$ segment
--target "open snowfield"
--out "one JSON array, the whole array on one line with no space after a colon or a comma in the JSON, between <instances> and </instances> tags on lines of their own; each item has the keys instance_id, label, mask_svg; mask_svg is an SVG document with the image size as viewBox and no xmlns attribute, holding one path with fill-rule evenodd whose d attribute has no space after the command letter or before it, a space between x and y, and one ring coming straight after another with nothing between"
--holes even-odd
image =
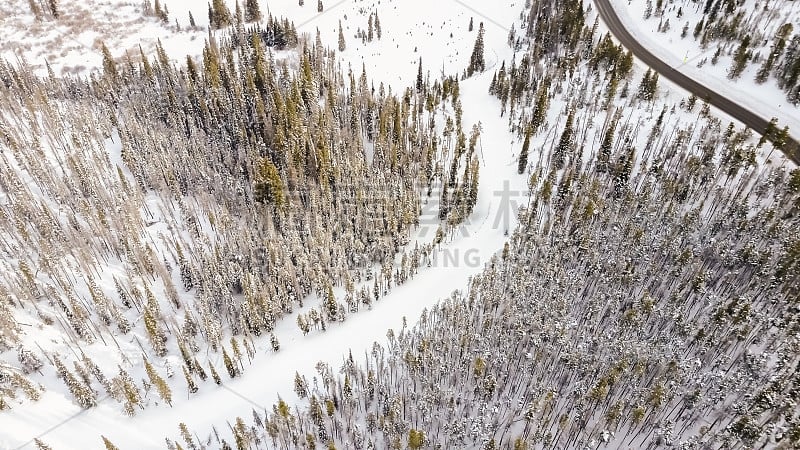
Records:
<instances>
[{"instance_id":1,"label":"open snowfield","mask_svg":"<svg viewBox=\"0 0 800 450\"><path fill-rule=\"evenodd\" d=\"M164 448L164 436L178 438L178 422L183 422L205 442L216 425L249 415L251 409L270 411L280 396L292 405L295 371L311 379L320 360L337 370L350 350L357 361L377 343L385 343L387 331L411 327L423 310L456 290L466 288L470 277L480 272L492 256L502 249L508 235L516 226L516 210L527 203L527 175L516 175L520 141L508 131L508 118L499 116L500 102L486 91L497 65L513 56L508 44L508 29L517 22L525 1L503 0L489 4L475 0L382 0L378 2L347 0L326 3L320 14L314 1L307 0L302 8L297 1L261 1L262 13L291 18L299 32L314 36L318 29L324 44L335 48L341 21L347 48L338 54L342 65L360 74L362 64L376 88L380 82L397 93L414 83L420 58L430 78L461 73L468 63L480 21L485 24L486 72L460 82L464 129L481 126L479 199L469 220L444 241L431 264L404 285L395 287L368 311L361 311L342 323L331 324L326 332L315 331L304 337L290 314L274 330L281 343L280 352L272 352L268 335L256 340L257 356L241 377L225 381L221 387L206 382L188 401L181 375L176 372L173 407L154 405L127 418L113 399L102 399L97 407L85 410L76 405L68 393L50 388L39 400L0 413L0 449L34 448L33 438L40 437L55 449L101 449L100 433L123 449ZM139 44L149 56L158 39L175 62L201 53L207 31L206 3L189 0L167 0L171 22L164 24L152 17L145 17L137 0L62 0L62 21L35 20L25 1L0 6L0 30L7 38L0 42L0 56L12 60L19 55L43 72L45 59L57 73L86 74L102 65L98 42L103 41L115 57L122 58L126 52L137 59ZM723 91L767 117L777 116L793 130L800 130L800 115L775 86L750 84L755 69L752 65L735 85L723 76L730 60L722 58L712 71L710 63L698 70L693 63L704 55L671 34L682 26L675 22L667 40L646 30L653 20L641 23L638 9L618 4L617 12L646 46L661 57L674 59L681 70ZM431 242L438 226L435 208L424 208L420 223L406 249ZM120 353L141 364L137 343L128 342L92 356L108 364L121 363ZM377 12L381 25L381 37L365 43L356 34L367 29L368 16ZM662 79L659 96L677 105L686 95ZM25 341L58 350L58 336L40 336L33 329ZM692 122L694 116L679 110L668 118L668 124ZM531 161L540 146L554 138L541 135L532 147ZM637 65L630 85L634 88L645 69ZM650 121L659 111L636 111ZM188 30L189 11L199 29ZM116 158L119 150L109 141L109 153ZM600 136L595 136L587 154L597 145ZM474 18L474 31L468 31L469 18ZM155 239L162 223L150 231ZM782 157L774 155L775 164L785 163ZM49 383L58 386L51 369Z\"/></svg>"}]
</instances>

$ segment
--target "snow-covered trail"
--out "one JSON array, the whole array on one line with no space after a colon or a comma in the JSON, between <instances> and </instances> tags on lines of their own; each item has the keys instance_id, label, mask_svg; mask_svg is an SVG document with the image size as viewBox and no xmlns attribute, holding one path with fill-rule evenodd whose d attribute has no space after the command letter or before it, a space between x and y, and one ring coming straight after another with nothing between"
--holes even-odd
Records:
<instances>
[{"instance_id":1,"label":"snow-covered trail","mask_svg":"<svg viewBox=\"0 0 800 450\"><path fill-rule=\"evenodd\" d=\"M508 131L507 119L499 116L500 103L486 92L493 72L491 67L484 73L460 83L464 130L468 134L474 124L480 123L482 132L477 151L481 163L478 201L468 222L442 244L432 267L423 267L417 275L382 298L368 311L363 310L340 324L331 324L326 332L315 331L303 337L291 315L279 323L275 333L281 341L281 351L273 353L266 338L258 341L258 354L239 379L225 380L221 388L208 381L199 384L200 390L187 401L185 387L179 370L172 380L174 407L151 407L130 418L123 416L118 402L104 398L97 407L84 411L61 393L46 392L41 401L0 417L0 448L34 448L32 438L38 436L56 449L102 448L101 433L122 448L164 448L164 437L179 438L178 423L183 422L204 440L214 427L241 416L249 421L251 409L270 410L280 395L291 404L295 402L293 387L295 371L310 379L316 374L315 365L322 360L337 370L350 349L358 360L377 342L384 343L388 329L401 330L405 318L411 328L422 311L458 289L465 289L470 277L480 272L487 261L503 247L506 232L516 227L516 209L526 202L526 178L517 174L515 153L520 146ZM416 66L408 64L422 56L433 79L442 69L449 74L459 73L466 66L477 32L466 33L469 16L475 16L475 32L482 18L455 2L424 5L432 11L427 23L442 23L457 10L460 19L452 24L454 39L415 41L406 31L417 29L403 21L419 17L421 2L412 1L407 4L392 2L379 7L385 30L377 52L369 53L356 42L341 54L343 67L349 63L355 70L363 62L369 75L392 86L394 93L412 84L416 75ZM507 31L486 21L486 66L493 66L496 60L511 59L511 52L506 43ZM520 6L505 0L502 5L493 6L494 21L511 24L518 15ZM420 244L430 242L436 231L436 224L423 220L416 237ZM388 9L399 8L397 24ZM333 11L327 21L337 20ZM417 20L416 27L428 28ZM387 61L394 61L394 66L387 68ZM444 28L436 32L451 34Z\"/></svg>"}]
</instances>

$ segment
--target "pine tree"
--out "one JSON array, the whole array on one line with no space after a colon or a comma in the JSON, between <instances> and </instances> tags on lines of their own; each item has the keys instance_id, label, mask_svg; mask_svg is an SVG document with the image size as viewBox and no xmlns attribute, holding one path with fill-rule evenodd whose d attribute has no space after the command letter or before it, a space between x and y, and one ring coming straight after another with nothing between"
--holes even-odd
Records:
<instances>
[{"instance_id":1,"label":"pine tree","mask_svg":"<svg viewBox=\"0 0 800 450\"><path fill-rule=\"evenodd\" d=\"M531 126L533 134L538 132L538 131L544 123L549 105L549 86L550 82L549 79L545 79L540 85L537 91L535 107L531 119Z\"/></svg>"},{"instance_id":2,"label":"pine tree","mask_svg":"<svg viewBox=\"0 0 800 450\"><path fill-rule=\"evenodd\" d=\"M468 32L472 32L474 28L473 23L473 17L470 17L470 19L468 27Z\"/></svg>"},{"instance_id":3,"label":"pine tree","mask_svg":"<svg viewBox=\"0 0 800 450\"><path fill-rule=\"evenodd\" d=\"M422 63L422 59L420 56L418 66L418 71L416 81L416 90L421 93L423 89L423 80Z\"/></svg>"},{"instance_id":4,"label":"pine tree","mask_svg":"<svg viewBox=\"0 0 800 450\"><path fill-rule=\"evenodd\" d=\"M750 58L749 46L750 44L750 36L745 36L740 45L734 53L732 65L728 72L728 78L734 80L739 78L744 70Z\"/></svg>"},{"instance_id":5,"label":"pine tree","mask_svg":"<svg viewBox=\"0 0 800 450\"><path fill-rule=\"evenodd\" d=\"M157 18L163 22L166 23L168 22L168 15L166 11L162 6L160 3L160 0L155 0L154 3L154 11Z\"/></svg>"},{"instance_id":6,"label":"pine tree","mask_svg":"<svg viewBox=\"0 0 800 450\"><path fill-rule=\"evenodd\" d=\"M410 429L408 437L408 448L415 450L422 448L425 442L425 438L423 430Z\"/></svg>"},{"instance_id":7,"label":"pine tree","mask_svg":"<svg viewBox=\"0 0 800 450\"><path fill-rule=\"evenodd\" d=\"M56 18L56 19L60 17L60 12L57 0L48 0L48 3L50 11L54 18Z\"/></svg>"},{"instance_id":8,"label":"pine tree","mask_svg":"<svg viewBox=\"0 0 800 450\"><path fill-rule=\"evenodd\" d=\"M57 370L59 378L61 378L67 386L79 406L85 409L91 408L97 404L96 397L96 393L88 386L78 379L66 368L58 357L54 357L54 364Z\"/></svg>"},{"instance_id":9,"label":"pine tree","mask_svg":"<svg viewBox=\"0 0 800 450\"><path fill-rule=\"evenodd\" d=\"M185 365L183 365L182 368L183 373L187 384L187 386L189 393L195 393L199 390L193 379L189 371ZM216 383L219 384L221 383Z\"/></svg>"},{"instance_id":10,"label":"pine tree","mask_svg":"<svg viewBox=\"0 0 800 450\"><path fill-rule=\"evenodd\" d=\"M484 49L484 26L482 21L479 25L479 29L478 33L468 67L466 72L468 77L473 75L473 73L485 70Z\"/></svg>"},{"instance_id":11,"label":"pine tree","mask_svg":"<svg viewBox=\"0 0 800 450\"><path fill-rule=\"evenodd\" d=\"M574 123L574 110L571 109L568 116L564 129L553 155L554 163L556 168L559 169L563 168L566 156L572 151L574 138L573 121Z\"/></svg>"},{"instance_id":12,"label":"pine tree","mask_svg":"<svg viewBox=\"0 0 800 450\"><path fill-rule=\"evenodd\" d=\"M298 397L302 399L306 398L308 394L308 389L307 384L304 379L300 376L298 372L296 372L294 382L294 390Z\"/></svg>"},{"instance_id":13,"label":"pine tree","mask_svg":"<svg viewBox=\"0 0 800 450\"><path fill-rule=\"evenodd\" d=\"M152 312L149 304L145 308L143 317L144 319L145 329L152 347L157 355L162 357L166 355L167 351L165 343L166 341L166 336L160 327L156 318L157 312Z\"/></svg>"},{"instance_id":14,"label":"pine tree","mask_svg":"<svg viewBox=\"0 0 800 450\"><path fill-rule=\"evenodd\" d=\"M233 18L234 16L234 22L237 27L241 26L244 20L242 11L238 0L236 0L235 5L234 13Z\"/></svg>"},{"instance_id":15,"label":"pine tree","mask_svg":"<svg viewBox=\"0 0 800 450\"><path fill-rule=\"evenodd\" d=\"M105 75L113 81L118 80L119 76L117 71L116 64L109 50L103 42L101 42L101 51L103 59L103 67Z\"/></svg>"},{"instance_id":16,"label":"pine tree","mask_svg":"<svg viewBox=\"0 0 800 450\"><path fill-rule=\"evenodd\" d=\"M196 29L197 27L195 20L190 10L189 13L189 22L190 26L192 29Z\"/></svg>"},{"instance_id":17,"label":"pine tree","mask_svg":"<svg viewBox=\"0 0 800 450\"><path fill-rule=\"evenodd\" d=\"M374 14L375 16L374 22L375 32L377 39L381 39L382 34L381 23L380 25L380 20L376 11Z\"/></svg>"},{"instance_id":18,"label":"pine tree","mask_svg":"<svg viewBox=\"0 0 800 450\"><path fill-rule=\"evenodd\" d=\"M527 127L525 133L522 149L519 156L518 163L518 174L523 174L527 167L529 149L531 136L532 132L531 127Z\"/></svg>"},{"instance_id":19,"label":"pine tree","mask_svg":"<svg viewBox=\"0 0 800 450\"><path fill-rule=\"evenodd\" d=\"M118 376L113 379L112 383L113 383L116 394L123 403L124 411L128 416L134 416L136 407L141 405L141 398L140 391L131 377L121 366L118 366Z\"/></svg>"},{"instance_id":20,"label":"pine tree","mask_svg":"<svg viewBox=\"0 0 800 450\"><path fill-rule=\"evenodd\" d=\"M262 17L258 0L245 0L245 11L244 16L246 22L252 22L261 21Z\"/></svg>"},{"instance_id":21,"label":"pine tree","mask_svg":"<svg viewBox=\"0 0 800 450\"><path fill-rule=\"evenodd\" d=\"M323 5L322 0L318 0L317 6L317 10L319 13L323 12L324 8Z\"/></svg>"},{"instance_id":22,"label":"pine tree","mask_svg":"<svg viewBox=\"0 0 800 450\"><path fill-rule=\"evenodd\" d=\"M267 158L262 158L258 168L257 179L254 189L254 196L256 201L273 205L280 209L286 204L286 200L284 192L283 184L278 171L274 164Z\"/></svg>"},{"instance_id":23,"label":"pine tree","mask_svg":"<svg viewBox=\"0 0 800 450\"><path fill-rule=\"evenodd\" d=\"M786 45L786 40L791 33L793 28L792 24L786 22L779 30L776 36L775 41L767 58L759 69L755 79L757 83L761 84L765 82L772 70L775 63L782 53Z\"/></svg>"},{"instance_id":24,"label":"pine tree","mask_svg":"<svg viewBox=\"0 0 800 450\"><path fill-rule=\"evenodd\" d=\"M345 51L346 47L345 38L343 32L341 21L342 20L339 20L338 27L338 48L340 52L341 52Z\"/></svg>"},{"instance_id":25,"label":"pine tree","mask_svg":"<svg viewBox=\"0 0 800 450\"><path fill-rule=\"evenodd\" d=\"M160 397L172 407L172 394L169 387L165 381L155 370L148 360L144 359L145 368L150 382L156 389Z\"/></svg>"},{"instance_id":26,"label":"pine tree","mask_svg":"<svg viewBox=\"0 0 800 450\"><path fill-rule=\"evenodd\" d=\"M603 173L608 170L608 166L611 160L611 151L613 144L617 122L616 118L614 118L609 125L605 132L600 148L598 156L597 171Z\"/></svg>"},{"instance_id":27,"label":"pine tree","mask_svg":"<svg viewBox=\"0 0 800 450\"><path fill-rule=\"evenodd\" d=\"M38 21L42 20L42 12L37 2L37 0L28 0L29 7L34 16L36 21Z\"/></svg>"},{"instance_id":28,"label":"pine tree","mask_svg":"<svg viewBox=\"0 0 800 450\"><path fill-rule=\"evenodd\" d=\"M212 377L212 378L217 385L221 385L222 380L221 379L221 378L215 369L213 365L209 362L209 367Z\"/></svg>"},{"instance_id":29,"label":"pine tree","mask_svg":"<svg viewBox=\"0 0 800 450\"><path fill-rule=\"evenodd\" d=\"M104 436L101 435L102 440L104 444L106 450L119 450L119 448L115 445L108 439Z\"/></svg>"},{"instance_id":30,"label":"pine tree","mask_svg":"<svg viewBox=\"0 0 800 450\"><path fill-rule=\"evenodd\" d=\"M638 90L638 96L641 100L650 101L654 99L657 88L658 73L653 72L648 68L641 81Z\"/></svg>"},{"instance_id":31,"label":"pine tree","mask_svg":"<svg viewBox=\"0 0 800 450\"><path fill-rule=\"evenodd\" d=\"M34 443L37 449L38 450L53 450L52 447L51 447L38 438L34 438ZM1 411L3 409L1 408L0 408Z\"/></svg>"},{"instance_id":32,"label":"pine tree","mask_svg":"<svg viewBox=\"0 0 800 450\"><path fill-rule=\"evenodd\" d=\"M274 334L270 334L270 341L272 349L276 352L280 350L280 344L277 338Z\"/></svg>"},{"instance_id":33,"label":"pine tree","mask_svg":"<svg viewBox=\"0 0 800 450\"><path fill-rule=\"evenodd\" d=\"M230 378L235 378L240 372L237 366L233 362L223 345L223 361Z\"/></svg>"},{"instance_id":34,"label":"pine tree","mask_svg":"<svg viewBox=\"0 0 800 450\"><path fill-rule=\"evenodd\" d=\"M373 14L371 13L368 18L367 42L371 42L374 38L374 23Z\"/></svg>"},{"instance_id":35,"label":"pine tree","mask_svg":"<svg viewBox=\"0 0 800 450\"><path fill-rule=\"evenodd\" d=\"M700 34L703 30L704 25L704 21L702 18L695 26L693 32L693 36L695 40L697 39Z\"/></svg>"},{"instance_id":36,"label":"pine tree","mask_svg":"<svg viewBox=\"0 0 800 450\"><path fill-rule=\"evenodd\" d=\"M218 29L230 26L233 22L232 13L225 3L225 0L212 0L212 4L209 7L209 23L213 29Z\"/></svg>"}]
</instances>

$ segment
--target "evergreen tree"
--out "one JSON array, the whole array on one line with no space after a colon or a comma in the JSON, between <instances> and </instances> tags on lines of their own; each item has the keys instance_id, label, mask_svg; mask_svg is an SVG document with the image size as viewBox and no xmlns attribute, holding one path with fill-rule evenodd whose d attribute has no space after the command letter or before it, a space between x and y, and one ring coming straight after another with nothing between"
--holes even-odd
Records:
<instances>
[{"instance_id":1,"label":"evergreen tree","mask_svg":"<svg viewBox=\"0 0 800 450\"><path fill-rule=\"evenodd\" d=\"M252 22L261 21L262 17L258 0L245 0L245 11L244 16L246 22Z\"/></svg>"},{"instance_id":2,"label":"evergreen tree","mask_svg":"<svg viewBox=\"0 0 800 450\"><path fill-rule=\"evenodd\" d=\"M324 7L323 6L322 0L318 0L317 5L317 12L319 13L323 12Z\"/></svg>"},{"instance_id":3,"label":"evergreen tree","mask_svg":"<svg viewBox=\"0 0 800 450\"><path fill-rule=\"evenodd\" d=\"M209 367L212 377L212 378L217 385L221 385L221 378L215 369L213 365L209 362Z\"/></svg>"},{"instance_id":4,"label":"evergreen tree","mask_svg":"<svg viewBox=\"0 0 800 450\"><path fill-rule=\"evenodd\" d=\"M381 23L380 25L380 20L376 11L374 14L375 17L374 22L375 32L377 39L381 39L382 34Z\"/></svg>"},{"instance_id":5,"label":"evergreen tree","mask_svg":"<svg viewBox=\"0 0 800 450\"><path fill-rule=\"evenodd\" d=\"M185 379L189 393L195 393L199 390L195 383L191 375L187 369L188 368L184 365L182 369ZM213 366L212 369L213 371ZM216 383L219 384L221 383Z\"/></svg>"},{"instance_id":6,"label":"evergreen tree","mask_svg":"<svg viewBox=\"0 0 800 450\"><path fill-rule=\"evenodd\" d=\"M765 82L773 69L774 64L781 55L786 45L786 40L791 33L793 28L792 24L786 22L779 30L776 36L775 41L767 58L759 69L755 78L756 82L760 84Z\"/></svg>"},{"instance_id":7,"label":"evergreen tree","mask_svg":"<svg viewBox=\"0 0 800 450\"><path fill-rule=\"evenodd\" d=\"M422 69L422 59L420 56L418 64L418 71L416 81L416 90L421 93L423 89L424 83Z\"/></svg>"},{"instance_id":8,"label":"evergreen tree","mask_svg":"<svg viewBox=\"0 0 800 450\"><path fill-rule=\"evenodd\" d=\"M484 26L482 21L479 25L479 29L478 33L468 67L466 72L468 77L473 75L473 73L485 70L484 49Z\"/></svg>"},{"instance_id":9,"label":"evergreen tree","mask_svg":"<svg viewBox=\"0 0 800 450\"><path fill-rule=\"evenodd\" d=\"M518 163L518 173L523 174L527 167L529 149L531 136L532 132L531 127L527 127L525 133L522 149L519 156Z\"/></svg>"},{"instance_id":10,"label":"evergreen tree","mask_svg":"<svg viewBox=\"0 0 800 450\"><path fill-rule=\"evenodd\" d=\"M563 168L565 159L568 154L571 153L574 143L574 131L573 127L574 117L574 110L571 108L564 129L553 155L554 163L556 168L559 169Z\"/></svg>"},{"instance_id":11,"label":"evergreen tree","mask_svg":"<svg viewBox=\"0 0 800 450\"><path fill-rule=\"evenodd\" d=\"M54 357L54 364L57 370L59 378L61 378L67 386L79 406L85 409L91 408L97 404L96 397L96 393L88 386L81 381L80 381L66 368L58 357Z\"/></svg>"},{"instance_id":12,"label":"evergreen tree","mask_svg":"<svg viewBox=\"0 0 800 450\"><path fill-rule=\"evenodd\" d=\"M473 17L470 17L470 19L468 27L468 32L472 32L474 28L473 21Z\"/></svg>"},{"instance_id":13,"label":"evergreen tree","mask_svg":"<svg viewBox=\"0 0 800 450\"><path fill-rule=\"evenodd\" d=\"M53 450L52 447L51 447L44 442L38 438L34 438L34 443L37 449L38 450ZM1 408L0 408L1 411L3 409Z\"/></svg>"},{"instance_id":14,"label":"evergreen tree","mask_svg":"<svg viewBox=\"0 0 800 450\"><path fill-rule=\"evenodd\" d=\"M341 52L345 51L346 47L345 38L343 32L341 21L342 20L339 20L338 27L338 48L340 52Z\"/></svg>"},{"instance_id":15,"label":"evergreen tree","mask_svg":"<svg viewBox=\"0 0 800 450\"><path fill-rule=\"evenodd\" d=\"M101 51L103 59L103 67L105 75L113 81L117 81L119 77L118 72L116 67L116 63L109 50L103 42L101 42Z\"/></svg>"},{"instance_id":16,"label":"evergreen tree","mask_svg":"<svg viewBox=\"0 0 800 450\"><path fill-rule=\"evenodd\" d=\"M409 430L408 441L408 448L415 450L422 448L425 442L425 437L423 431L414 429Z\"/></svg>"},{"instance_id":17,"label":"evergreen tree","mask_svg":"<svg viewBox=\"0 0 800 450\"><path fill-rule=\"evenodd\" d=\"M161 3L160 5L160 0L155 0L154 3L154 11L157 18L163 22L166 23L169 21L168 14L165 8L162 8Z\"/></svg>"},{"instance_id":18,"label":"evergreen tree","mask_svg":"<svg viewBox=\"0 0 800 450\"><path fill-rule=\"evenodd\" d=\"M544 123L547 113L549 105L549 88L550 80L546 79L539 85L536 96L536 101L531 120L531 128L533 133L536 133Z\"/></svg>"},{"instance_id":19,"label":"evergreen tree","mask_svg":"<svg viewBox=\"0 0 800 450\"><path fill-rule=\"evenodd\" d=\"M108 439L104 436L101 435L102 440L106 450L119 450L119 448L115 445Z\"/></svg>"},{"instance_id":20,"label":"evergreen tree","mask_svg":"<svg viewBox=\"0 0 800 450\"><path fill-rule=\"evenodd\" d=\"M304 379L300 376L298 372L296 372L294 382L294 390L298 397L302 399L307 397L308 393L308 388L307 384Z\"/></svg>"},{"instance_id":21,"label":"evergreen tree","mask_svg":"<svg viewBox=\"0 0 800 450\"><path fill-rule=\"evenodd\" d=\"M739 78L744 70L750 58L750 53L749 49L750 41L750 36L745 36L740 45L734 53L732 65L728 73L728 78L734 80Z\"/></svg>"},{"instance_id":22,"label":"evergreen tree","mask_svg":"<svg viewBox=\"0 0 800 450\"><path fill-rule=\"evenodd\" d=\"M141 395L139 389L127 371L126 371L120 366L118 366L118 376L113 379L112 383L113 383L116 394L123 403L124 412L129 416L135 416L135 409L137 406L141 407Z\"/></svg>"},{"instance_id":23,"label":"evergreen tree","mask_svg":"<svg viewBox=\"0 0 800 450\"><path fill-rule=\"evenodd\" d=\"M230 378L234 378L240 374L239 368L235 365L223 345L223 361L226 369L230 377Z\"/></svg>"},{"instance_id":24,"label":"evergreen tree","mask_svg":"<svg viewBox=\"0 0 800 450\"><path fill-rule=\"evenodd\" d=\"M615 117L609 125L604 134L602 143L601 144L598 156L597 166L597 171L603 173L607 171L611 160L611 152L613 145L617 123L617 119Z\"/></svg>"},{"instance_id":25,"label":"evergreen tree","mask_svg":"<svg viewBox=\"0 0 800 450\"><path fill-rule=\"evenodd\" d=\"M695 40L697 39L700 34L703 30L704 25L704 21L702 18L695 26L693 32L693 36Z\"/></svg>"},{"instance_id":26,"label":"evergreen tree","mask_svg":"<svg viewBox=\"0 0 800 450\"><path fill-rule=\"evenodd\" d=\"M42 20L42 12L37 0L28 0L29 7L34 16L36 21L38 21Z\"/></svg>"},{"instance_id":27,"label":"evergreen tree","mask_svg":"<svg viewBox=\"0 0 800 450\"><path fill-rule=\"evenodd\" d=\"M267 158L262 158L258 170L256 183L254 187L254 197L257 202L266 203L274 205L279 209L283 207L286 203L283 184L278 171L274 164Z\"/></svg>"},{"instance_id":28,"label":"evergreen tree","mask_svg":"<svg viewBox=\"0 0 800 450\"><path fill-rule=\"evenodd\" d=\"M648 68L643 77L640 83L638 90L638 97L643 100L650 101L654 99L657 88L658 77L658 73L653 72Z\"/></svg>"},{"instance_id":29,"label":"evergreen tree","mask_svg":"<svg viewBox=\"0 0 800 450\"><path fill-rule=\"evenodd\" d=\"M48 3L50 11L52 15L56 19L60 17L60 12L57 0L48 0Z\"/></svg>"},{"instance_id":30,"label":"evergreen tree","mask_svg":"<svg viewBox=\"0 0 800 450\"><path fill-rule=\"evenodd\" d=\"M277 338L274 334L270 334L270 341L272 349L276 352L280 350L280 344Z\"/></svg>"},{"instance_id":31,"label":"evergreen tree","mask_svg":"<svg viewBox=\"0 0 800 450\"><path fill-rule=\"evenodd\" d=\"M190 26L192 29L196 29L197 27L195 20L190 10L189 13L189 22Z\"/></svg>"},{"instance_id":32,"label":"evergreen tree","mask_svg":"<svg viewBox=\"0 0 800 450\"><path fill-rule=\"evenodd\" d=\"M244 20L242 11L238 0L236 0L235 4L234 15L234 22L237 27L241 26Z\"/></svg>"},{"instance_id":33,"label":"evergreen tree","mask_svg":"<svg viewBox=\"0 0 800 450\"><path fill-rule=\"evenodd\" d=\"M159 326L157 319L157 313L154 313L151 309L150 305L145 306L144 315L143 314L145 328L147 335L152 347L157 355L162 357L166 355L167 351L165 343L167 339L166 336Z\"/></svg>"},{"instance_id":34,"label":"evergreen tree","mask_svg":"<svg viewBox=\"0 0 800 450\"><path fill-rule=\"evenodd\" d=\"M169 387L165 381L155 370L148 360L144 359L145 368L150 382L156 389L160 397L170 406L172 406L172 394Z\"/></svg>"},{"instance_id":35,"label":"evergreen tree","mask_svg":"<svg viewBox=\"0 0 800 450\"><path fill-rule=\"evenodd\" d=\"M231 11L225 3L225 0L212 0L212 4L209 7L209 20L210 26L214 29L220 29L232 25L233 21Z\"/></svg>"}]
</instances>

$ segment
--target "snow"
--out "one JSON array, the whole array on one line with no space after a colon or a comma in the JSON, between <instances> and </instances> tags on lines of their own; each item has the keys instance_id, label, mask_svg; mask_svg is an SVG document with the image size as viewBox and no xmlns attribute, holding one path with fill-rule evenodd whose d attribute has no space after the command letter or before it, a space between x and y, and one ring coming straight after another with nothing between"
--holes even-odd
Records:
<instances>
[{"instance_id":1,"label":"snow","mask_svg":"<svg viewBox=\"0 0 800 450\"><path fill-rule=\"evenodd\" d=\"M279 322L274 334L281 340L281 350L274 354L267 338L256 341L258 355L240 378L227 381L220 388L209 382L199 384L200 391L187 402L183 380L179 373L172 380L174 407L152 405L132 418L124 417L116 400L101 398L97 407L85 411L80 409L52 376L45 383L52 386L39 402L28 403L0 416L0 430L16 430L0 436L0 448L33 448L32 438L38 436L55 448L101 448L100 433L123 448L162 448L164 436L177 438L179 421L186 423L189 429L210 432L212 427L240 416L248 416L251 408L270 410L280 395L293 402L293 383L295 371L311 377L319 360L337 368L350 348L356 357L370 350L374 342L385 343L388 329L400 330L405 322L412 326L421 312L456 289L466 288L468 279L482 270L484 263L503 247L507 232L516 227L516 208L526 203L526 177L516 175L515 151L521 146L508 131L506 119L499 117L499 102L486 92L496 62L512 57L506 42L508 32L493 22L510 23L518 16L520 4L509 1L492 7L492 21L486 21L485 39L487 72L460 83L465 133L479 122L483 131L478 150L481 162L479 198L471 218L446 240L432 258L431 267L421 269L414 279L396 287L368 310L352 316L342 324L331 324L326 332L313 332L304 337L294 322L294 314ZM393 1L372 5L362 1L336 3L318 15L315 2L307 1L303 8L296 4L269 5L272 15L292 17L299 31L313 34L318 27L324 42L335 45L340 18L346 34L347 49L340 54L343 67L349 64L357 74L363 64L376 85L382 81L396 93L415 82L419 57L432 78L459 73L466 67L481 19L465 6L448 2L435 5L417 0L405 2ZM186 52L199 54L202 43L200 32L181 32L169 37L170 31L155 22L141 28L132 27L117 38L104 41L114 56L134 44L138 36L148 36L144 43L155 41L145 30L160 30L165 51L180 62ZM124 357L116 351L92 349L92 357L105 365L124 364L124 358L141 367L141 356L134 342L122 343ZM435 208L424 208L416 234L407 248L431 242L438 226ZM382 22L382 39L364 43L354 37L357 29L367 28L367 17L375 8ZM69 54L54 62L67 69L81 62L88 68L100 66L99 50L93 49L79 61ZM158 226L146 230L152 241L167 225L167 217L155 217ZM172 14L185 14L189 3L167 2ZM109 141L107 147L114 163L119 163L119 145ZM158 211L159 198L146 198L150 211ZM44 43L29 54L28 59L45 54ZM206 9L191 9L199 25ZM470 7L478 11L486 7L473 0ZM77 36L90 48L88 33ZM474 31L468 32L469 18L474 16ZM266 16L267 5L262 1L262 11ZM425 10L424 21L418 12Z\"/></svg>"},{"instance_id":2,"label":"snow","mask_svg":"<svg viewBox=\"0 0 800 450\"><path fill-rule=\"evenodd\" d=\"M781 126L789 126L790 133L795 139L800 138L800 108L787 102L785 93L779 89L773 77L760 85L753 80L761 63L750 63L738 80L731 80L726 77L733 57L723 50L716 65L711 65L711 60L717 48L717 42L710 43L707 49L702 49L699 40L695 40L692 35L695 25L702 17L704 2L693 3L676 1L667 4L663 20L670 19L670 29L664 34L657 30L661 18L652 16L648 19L643 19L647 0L612 0L611 4L621 21L632 36L655 55L671 64L675 69L754 111L766 120L777 117ZM772 21L767 30L772 29L787 21L795 22L795 30L800 26L800 16L791 5L789 9L780 10L784 21ZM685 22L689 23L688 35L684 38L680 37ZM763 59L769 51L771 40L760 51ZM683 17L677 18L678 6L682 9ZM698 63L707 58L707 62L698 68ZM775 31L767 31L767 36L772 36ZM732 53L736 48L728 48Z\"/></svg>"},{"instance_id":3,"label":"snow","mask_svg":"<svg viewBox=\"0 0 800 450\"><path fill-rule=\"evenodd\" d=\"M518 0L504 0L490 5L476 0L432 3L420 0L368 2L361 0L344 0L328 5L321 15L316 10L316 2L307 0L302 8L296 1L261 3L263 13L292 18L299 31L313 35L318 28L324 43L335 47L340 19L348 48L339 54L343 65L359 74L362 64L375 84L382 82L397 92L414 83L419 57L431 78L460 73L466 67L480 21L484 21L487 72L459 83L465 133L480 122L480 188L478 201L468 222L445 240L429 268L422 267L414 279L392 289L368 310L351 316L342 324L331 324L327 331L302 335L291 315L278 323L275 333L282 345L278 353L271 351L268 337L257 340L257 356L241 377L227 381L220 388L209 382L199 384L200 391L187 401L182 377L178 373L172 380L174 407L152 406L130 418L123 416L117 402L102 398L97 407L83 411L58 389L48 389L41 400L0 414L0 448L33 448L32 437L39 436L55 449L101 449L100 433L122 448L163 448L165 435L177 439L179 421L207 438L213 426L233 421L236 416L248 417L252 408L269 411L280 395L294 403L293 382L296 370L310 379L319 360L337 368L350 349L357 360L376 343L385 343L387 330L413 326L421 312L456 289L465 289L470 277L480 272L486 262L504 246L508 233L517 227L515 209L527 203L527 177L516 173L519 141L508 132L508 119L499 116L500 103L486 92L497 62L513 57L507 45L508 30L497 24L514 24L523 6ZM101 36L115 56L142 43L146 52L159 37L169 55L180 62L186 54L199 55L206 30L178 32L151 19L137 22L138 4L112 0L93 2L92 18L106 17L113 26L105 30L82 31L63 28L36 31L32 19L13 7L6 7L12 20L3 22L0 31L16 30L8 42L21 42L33 38L31 47L23 52L27 60L39 67L45 57L62 73L97 67L101 64L96 41ZM206 2L167 1L171 14L185 25L190 10L200 26L207 25ZM122 363L126 358L141 365L136 343L126 342L122 351L92 347L93 357L108 364ZM408 247L431 242L438 226L435 208L423 208L421 224ZM376 10L382 24L382 37L364 44L354 36L358 29L366 30L368 14ZM675 104L684 94L662 79L659 91ZM159 232L172 225L166 217L156 216L157 225L146 231L151 240L157 241ZM76 32L68 39L76 44L59 53L47 47L59 44L59 33ZM118 138L106 143L113 163L120 164ZM64 337L31 335L39 343ZM160 199L152 197L145 200L157 212ZM63 0L64 10L84 2ZM474 17L474 31L467 30L470 17ZM10 45L0 46L3 55L8 56ZM552 111L561 111L561 104L553 104ZM489 14L484 20L475 11ZM623 20L631 21L617 8ZM690 114L677 119L692 120ZM127 27L118 31L113 24Z\"/></svg>"}]
</instances>

